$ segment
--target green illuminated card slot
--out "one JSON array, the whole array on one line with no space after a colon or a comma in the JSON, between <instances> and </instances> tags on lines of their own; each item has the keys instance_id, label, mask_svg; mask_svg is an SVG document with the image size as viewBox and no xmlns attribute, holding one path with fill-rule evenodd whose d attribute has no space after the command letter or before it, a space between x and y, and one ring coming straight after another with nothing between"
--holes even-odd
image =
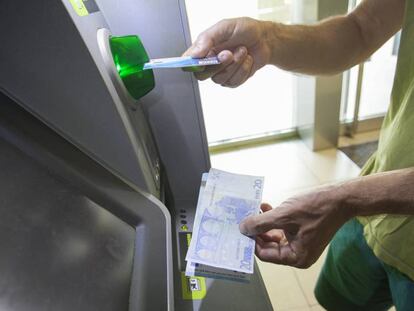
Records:
<instances>
[{"instance_id":1,"label":"green illuminated card slot","mask_svg":"<svg viewBox=\"0 0 414 311\"><path fill-rule=\"evenodd\" d=\"M155 86L155 82L153 72L152 70L143 70L143 65L150 60L141 41L137 35L130 35L128 36L117 37L111 36L109 39L110 46L114 62L119 75L130 95L137 100L149 93Z\"/></svg>"}]
</instances>

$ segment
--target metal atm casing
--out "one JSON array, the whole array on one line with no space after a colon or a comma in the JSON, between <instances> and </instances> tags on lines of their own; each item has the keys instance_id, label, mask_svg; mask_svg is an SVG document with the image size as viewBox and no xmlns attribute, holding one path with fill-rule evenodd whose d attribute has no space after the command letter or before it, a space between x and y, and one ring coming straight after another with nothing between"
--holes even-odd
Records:
<instances>
[{"instance_id":1,"label":"metal atm casing","mask_svg":"<svg viewBox=\"0 0 414 311\"><path fill-rule=\"evenodd\" d=\"M139 34L151 58L180 55L190 43L184 1L178 1L109 0L89 1L95 3L95 10L88 15L79 16L73 6L76 1L40 1L9 0L2 4L0 20L4 48L0 50L0 90L65 139L77 147L73 150L57 136L53 136L42 124L38 125L23 112L6 110L2 113L30 121L11 131L19 131L26 127L37 135L26 136L26 141L40 140L35 153L40 155L58 145L68 152L55 154L54 160L66 158L66 165L72 167L76 178L52 161L43 164L62 178L77 184L80 175L84 175L85 184L96 190L85 193L93 200L97 193L110 193L104 199L96 200L100 206L135 229L135 245L127 244L133 254L129 306L131 310L173 310L188 310L219 309L234 310L271 309L258 271L249 285L207 280L207 295L201 300L185 300L182 295L181 250L178 237L181 232L181 215L185 214L190 232L195 209L201 174L209 169L210 165L203 119L197 83L190 74L167 70L156 74L156 89L138 102L132 100L105 60L98 38L98 29L106 29L114 35ZM77 167L88 159L99 163L107 173L98 178L94 175L99 169L91 164ZM19 139L9 135L8 142L13 143ZM117 205L109 204L107 200L123 201ZM27 153L29 149L21 147L26 143L21 143L19 148ZM41 163L47 156L37 156ZM21 285L30 280L29 275ZM131 207L127 202L135 202Z\"/></svg>"}]
</instances>

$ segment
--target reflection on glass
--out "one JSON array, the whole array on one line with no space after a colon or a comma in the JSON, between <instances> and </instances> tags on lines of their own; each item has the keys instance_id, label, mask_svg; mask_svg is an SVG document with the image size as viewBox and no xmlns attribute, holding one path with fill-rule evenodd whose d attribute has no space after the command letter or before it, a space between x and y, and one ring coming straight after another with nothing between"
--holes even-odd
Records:
<instances>
[{"instance_id":1,"label":"reflection on glass","mask_svg":"<svg viewBox=\"0 0 414 311\"><path fill-rule=\"evenodd\" d=\"M200 82L200 90L208 138L209 142L214 142L269 132L293 127L292 76L272 66L267 66L258 72L248 81L243 85L235 89L230 89L219 86L210 81ZM192 37L194 40L199 33L216 23L221 19L244 16L260 19L284 22L291 22L291 0L251 0L247 1L231 0L210 0L207 5L200 5L200 0L186 0L186 4Z\"/></svg>"}]
</instances>

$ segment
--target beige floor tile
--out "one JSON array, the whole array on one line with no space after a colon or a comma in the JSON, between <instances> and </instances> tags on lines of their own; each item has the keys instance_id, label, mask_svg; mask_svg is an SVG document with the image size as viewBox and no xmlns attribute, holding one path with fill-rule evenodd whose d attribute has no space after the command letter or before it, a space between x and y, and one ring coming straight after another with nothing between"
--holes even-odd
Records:
<instances>
[{"instance_id":1,"label":"beige floor tile","mask_svg":"<svg viewBox=\"0 0 414 311\"><path fill-rule=\"evenodd\" d=\"M325 309L323 307L318 304L317 305L313 305L310 307L310 311L324 311Z\"/></svg>"},{"instance_id":2,"label":"beige floor tile","mask_svg":"<svg viewBox=\"0 0 414 311\"><path fill-rule=\"evenodd\" d=\"M295 308L307 308L308 304L292 268L285 266L278 265L261 262L258 260L259 267L274 310L286 311Z\"/></svg>"},{"instance_id":3,"label":"beige floor tile","mask_svg":"<svg viewBox=\"0 0 414 311\"><path fill-rule=\"evenodd\" d=\"M286 310L287 311L309 311L311 310L309 306L303 306L305 307L293 308Z\"/></svg>"},{"instance_id":4,"label":"beige floor tile","mask_svg":"<svg viewBox=\"0 0 414 311\"><path fill-rule=\"evenodd\" d=\"M316 284L316 282L325 259L327 251L326 248L325 250L316 263L307 269L294 269L295 276L296 276L307 301L309 305L313 305L318 304L313 292Z\"/></svg>"},{"instance_id":5,"label":"beige floor tile","mask_svg":"<svg viewBox=\"0 0 414 311\"><path fill-rule=\"evenodd\" d=\"M298 154L299 156L307 167L317 178L321 184L345 180L359 176L360 168L341 151L336 149L331 149L315 152L311 151L304 143L297 145L302 150Z\"/></svg>"},{"instance_id":6,"label":"beige floor tile","mask_svg":"<svg viewBox=\"0 0 414 311\"><path fill-rule=\"evenodd\" d=\"M299 156L299 147L300 141L296 140L287 142L230 152L213 155L211 157L212 166L216 168L225 170L236 173L258 175L265 176L265 184L263 196L263 200L272 204L281 200L281 197L286 197L286 193L295 189L299 189L318 185L320 182L305 164Z\"/></svg>"}]
</instances>

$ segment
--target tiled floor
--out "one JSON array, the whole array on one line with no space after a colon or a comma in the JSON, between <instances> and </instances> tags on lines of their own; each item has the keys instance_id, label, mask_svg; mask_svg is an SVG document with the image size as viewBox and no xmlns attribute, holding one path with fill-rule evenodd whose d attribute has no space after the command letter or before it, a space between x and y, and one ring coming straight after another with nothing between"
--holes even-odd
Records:
<instances>
[{"instance_id":1,"label":"tiled floor","mask_svg":"<svg viewBox=\"0 0 414 311\"><path fill-rule=\"evenodd\" d=\"M277 205L287 198L294 194L311 189L322 184L338 182L353 178L359 174L360 169L340 151L333 149L317 152L312 152L299 140L294 140L274 144L213 155L211 158L213 167L237 173L260 175L265 176L265 184L263 200L273 205ZM275 310L310 311L323 310L318 304L313 294L313 289L320 269L324 261L325 254L310 268L305 270L258 262L273 306ZM344 145L354 142L360 143L377 138L377 132L357 136L354 140L342 139L339 144Z\"/></svg>"}]
</instances>

